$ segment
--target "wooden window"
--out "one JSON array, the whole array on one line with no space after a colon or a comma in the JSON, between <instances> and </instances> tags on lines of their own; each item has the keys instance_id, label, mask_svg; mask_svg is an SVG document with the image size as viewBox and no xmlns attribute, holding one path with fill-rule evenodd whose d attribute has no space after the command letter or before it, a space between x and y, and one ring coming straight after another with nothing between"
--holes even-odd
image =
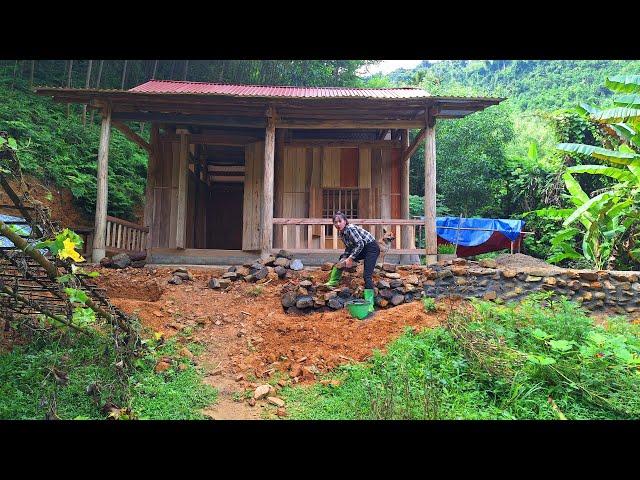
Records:
<instances>
[{"instance_id":1,"label":"wooden window","mask_svg":"<svg viewBox=\"0 0 640 480\"><path fill-rule=\"evenodd\" d=\"M345 214L348 219L358 218L359 204L359 189L323 189L322 218L332 218L335 213L339 211ZM325 235L332 235L332 225L327 225L325 229Z\"/></svg>"}]
</instances>

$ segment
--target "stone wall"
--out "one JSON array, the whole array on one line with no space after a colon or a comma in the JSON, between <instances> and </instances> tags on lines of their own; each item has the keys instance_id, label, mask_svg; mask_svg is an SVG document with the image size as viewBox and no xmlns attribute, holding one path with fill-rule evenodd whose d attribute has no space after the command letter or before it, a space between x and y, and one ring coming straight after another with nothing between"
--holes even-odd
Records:
<instances>
[{"instance_id":1,"label":"stone wall","mask_svg":"<svg viewBox=\"0 0 640 480\"><path fill-rule=\"evenodd\" d=\"M535 291L551 291L577 302L589 310L620 314L640 314L640 272L572 270L555 267L520 267L498 266L494 260L485 260L478 262L457 259L429 267L415 266L378 265L374 274L376 307L389 308L427 296L438 299L447 296L467 298L479 298L499 302L516 301ZM282 289L282 306L288 313L297 314L341 309L348 300L362 297L362 280L360 270L338 288L331 289L310 281L290 284ZM350 281L350 286L343 286Z\"/></svg>"}]
</instances>

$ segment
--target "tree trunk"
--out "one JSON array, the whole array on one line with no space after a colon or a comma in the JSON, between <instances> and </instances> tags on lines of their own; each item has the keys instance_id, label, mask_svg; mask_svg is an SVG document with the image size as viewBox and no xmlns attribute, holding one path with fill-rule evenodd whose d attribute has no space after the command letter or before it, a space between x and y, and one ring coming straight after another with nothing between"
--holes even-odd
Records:
<instances>
[{"instance_id":1,"label":"tree trunk","mask_svg":"<svg viewBox=\"0 0 640 480\"><path fill-rule=\"evenodd\" d=\"M13 90L14 86L14 85L17 74L19 63L18 59L17 61L16 59L14 69L12 82L11 87Z\"/></svg>"},{"instance_id":2,"label":"tree trunk","mask_svg":"<svg viewBox=\"0 0 640 480\"><path fill-rule=\"evenodd\" d=\"M183 77L183 81L186 81L187 79L188 69L189 65L189 61L187 59L185 62L184 74Z\"/></svg>"},{"instance_id":3,"label":"tree trunk","mask_svg":"<svg viewBox=\"0 0 640 480\"><path fill-rule=\"evenodd\" d=\"M31 63L30 78L29 89L32 90L33 86L34 77L35 65L35 60L32 60Z\"/></svg>"},{"instance_id":4,"label":"tree trunk","mask_svg":"<svg viewBox=\"0 0 640 480\"><path fill-rule=\"evenodd\" d=\"M151 79L155 79L157 71L158 63L160 61L156 60L155 61L153 69L153 73L152 74Z\"/></svg>"},{"instance_id":5,"label":"tree trunk","mask_svg":"<svg viewBox=\"0 0 640 480\"><path fill-rule=\"evenodd\" d=\"M92 66L92 60L89 60L86 77L85 85L85 89L88 89L90 87L90 83ZM82 120L83 128L87 127L86 126L86 120L87 104L83 104Z\"/></svg>"},{"instance_id":6,"label":"tree trunk","mask_svg":"<svg viewBox=\"0 0 640 480\"><path fill-rule=\"evenodd\" d=\"M66 88L71 88L72 72L73 64L73 60L69 60L69 68ZM67 104L67 117L69 116L70 110L70 105L72 104Z\"/></svg>"},{"instance_id":7,"label":"tree trunk","mask_svg":"<svg viewBox=\"0 0 640 480\"><path fill-rule=\"evenodd\" d=\"M126 79L127 65L128 61L126 60L125 59L124 64L122 78L121 86L121 90L124 90L125 81Z\"/></svg>"}]
</instances>

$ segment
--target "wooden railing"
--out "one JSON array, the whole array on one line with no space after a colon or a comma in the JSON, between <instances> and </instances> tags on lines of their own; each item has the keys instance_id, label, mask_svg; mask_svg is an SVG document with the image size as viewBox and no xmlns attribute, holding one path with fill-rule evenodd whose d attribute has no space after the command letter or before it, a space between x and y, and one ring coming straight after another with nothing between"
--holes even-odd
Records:
<instances>
[{"instance_id":1,"label":"wooden railing","mask_svg":"<svg viewBox=\"0 0 640 480\"><path fill-rule=\"evenodd\" d=\"M119 252L144 251L147 247L147 240L149 229L140 225L121 219L107 215L105 251L121 253Z\"/></svg>"},{"instance_id":2,"label":"wooden railing","mask_svg":"<svg viewBox=\"0 0 640 480\"><path fill-rule=\"evenodd\" d=\"M311 253L319 253L335 251L344 249L344 245L339 239L337 228L332 224L332 219L308 218L273 218L274 231L280 231L282 240L281 245L274 244L274 250L283 249ZM383 228L393 233L395 238L391 244L389 253L402 254L425 254L424 249L416 248L416 235L424 226L424 221L411 219L349 219L350 223L361 226L373 234L377 241L383 238ZM402 236L403 230L407 230L406 235L409 239L409 245L402 245Z\"/></svg>"}]
</instances>

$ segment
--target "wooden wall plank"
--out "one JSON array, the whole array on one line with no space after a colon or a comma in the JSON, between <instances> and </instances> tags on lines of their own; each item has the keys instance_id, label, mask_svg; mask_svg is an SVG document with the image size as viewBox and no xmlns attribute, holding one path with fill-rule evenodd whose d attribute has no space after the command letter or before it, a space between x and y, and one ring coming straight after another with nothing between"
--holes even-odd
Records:
<instances>
[{"instance_id":1,"label":"wooden wall plank","mask_svg":"<svg viewBox=\"0 0 640 480\"><path fill-rule=\"evenodd\" d=\"M392 148L390 152L391 156L390 183L391 188L390 189L391 200L390 205L391 218L401 218L401 178L400 180L401 168L400 162L401 158L401 151L397 148Z\"/></svg>"},{"instance_id":2,"label":"wooden wall plank","mask_svg":"<svg viewBox=\"0 0 640 480\"><path fill-rule=\"evenodd\" d=\"M341 188L357 188L359 179L358 173L359 161L359 153L357 148L342 148L340 151L340 176L339 183Z\"/></svg>"},{"instance_id":3,"label":"wooden wall plank","mask_svg":"<svg viewBox=\"0 0 640 480\"><path fill-rule=\"evenodd\" d=\"M261 225L262 211L263 182L264 170L264 142L256 142L245 147L245 178L243 212L243 229L242 246L243 250L259 250L262 231Z\"/></svg>"},{"instance_id":4,"label":"wooden wall plank","mask_svg":"<svg viewBox=\"0 0 640 480\"><path fill-rule=\"evenodd\" d=\"M328 147L323 148L322 184L322 188L340 188L340 148Z\"/></svg>"},{"instance_id":5,"label":"wooden wall plank","mask_svg":"<svg viewBox=\"0 0 640 480\"><path fill-rule=\"evenodd\" d=\"M180 147L179 143L172 143L171 172L171 178L170 183L171 187L170 192L170 210L167 212L169 217L169 248L177 248L176 240L177 226L178 193L180 154Z\"/></svg>"},{"instance_id":6,"label":"wooden wall plank","mask_svg":"<svg viewBox=\"0 0 640 480\"><path fill-rule=\"evenodd\" d=\"M371 188L371 147L359 147L359 177L358 184L359 188L363 189L367 189Z\"/></svg>"}]
</instances>

